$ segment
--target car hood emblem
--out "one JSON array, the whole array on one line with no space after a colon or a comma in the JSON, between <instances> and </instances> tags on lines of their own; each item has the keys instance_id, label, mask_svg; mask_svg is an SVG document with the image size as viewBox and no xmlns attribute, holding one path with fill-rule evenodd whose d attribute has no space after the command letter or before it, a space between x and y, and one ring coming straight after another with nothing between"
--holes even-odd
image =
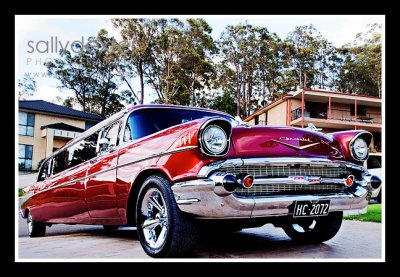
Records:
<instances>
[{"instance_id":1,"label":"car hood emblem","mask_svg":"<svg viewBox=\"0 0 400 277\"><path fill-rule=\"evenodd\" d=\"M318 142L312 143L313 142L308 138L300 138L284 137L280 137L279 140L271 140L278 143L292 148L298 150L303 150L316 145L320 144L320 142ZM308 142L312 142L309 144L308 144L301 146L296 146L286 142L284 142L281 140L288 141L288 142L291 141Z\"/></svg>"}]
</instances>

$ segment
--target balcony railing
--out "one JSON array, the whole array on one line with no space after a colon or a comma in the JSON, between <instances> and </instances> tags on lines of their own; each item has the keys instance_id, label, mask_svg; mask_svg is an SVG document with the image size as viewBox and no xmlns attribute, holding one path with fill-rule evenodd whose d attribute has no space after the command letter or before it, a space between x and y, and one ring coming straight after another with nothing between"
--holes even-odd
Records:
<instances>
[{"instance_id":1,"label":"balcony railing","mask_svg":"<svg viewBox=\"0 0 400 277\"><path fill-rule=\"evenodd\" d=\"M311 116L311 112L305 110L304 113L304 117L307 118L312 118L327 119L338 120L348 122L354 122L374 124L381 124L382 122L381 118L381 114L377 113L367 113L364 115L358 115L356 121L354 115L351 115L350 111L346 110L335 109L331 109L331 116L327 116L327 113L324 112L319 114L318 116ZM301 108L297 108L291 112L291 119L292 121L296 119L301 118L302 114L301 112Z\"/></svg>"}]
</instances>

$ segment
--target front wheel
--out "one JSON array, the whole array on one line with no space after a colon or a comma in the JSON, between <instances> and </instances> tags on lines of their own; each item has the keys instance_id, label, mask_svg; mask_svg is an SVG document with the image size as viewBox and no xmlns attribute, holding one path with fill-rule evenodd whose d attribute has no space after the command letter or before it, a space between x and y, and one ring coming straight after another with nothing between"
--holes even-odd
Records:
<instances>
[{"instance_id":1,"label":"front wheel","mask_svg":"<svg viewBox=\"0 0 400 277\"><path fill-rule=\"evenodd\" d=\"M292 240L297 241L302 243L313 244L320 243L329 240L335 236L340 229L343 217L343 212L333 212L328 215L321 217L309 218L291 219L282 226L285 232Z\"/></svg>"},{"instance_id":2,"label":"front wheel","mask_svg":"<svg viewBox=\"0 0 400 277\"><path fill-rule=\"evenodd\" d=\"M382 188L379 192L379 193L377 197L377 203L381 204L382 202L381 196L382 190Z\"/></svg>"},{"instance_id":3,"label":"front wheel","mask_svg":"<svg viewBox=\"0 0 400 277\"><path fill-rule=\"evenodd\" d=\"M31 215L29 212L27 218L28 233L30 237L41 237L45 235L46 230L46 226L44 223L38 222L33 220Z\"/></svg>"},{"instance_id":4,"label":"front wheel","mask_svg":"<svg viewBox=\"0 0 400 277\"><path fill-rule=\"evenodd\" d=\"M136 222L139 240L144 250L149 256L156 257L179 257L189 252L193 249L198 237L198 233L197 228L192 218L180 211L175 201L169 182L164 178L158 175L154 175L147 178L140 190L136 207Z\"/></svg>"}]
</instances>

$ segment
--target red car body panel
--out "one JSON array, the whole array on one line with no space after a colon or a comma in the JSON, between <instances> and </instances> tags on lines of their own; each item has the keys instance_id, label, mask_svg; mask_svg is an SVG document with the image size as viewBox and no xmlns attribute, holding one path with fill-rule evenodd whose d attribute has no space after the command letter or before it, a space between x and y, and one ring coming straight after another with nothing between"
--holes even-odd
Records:
<instances>
[{"instance_id":1,"label":"red car body panel","mask_svg":"<svg viewBox=\"0 0 400 277\"><path fill-rule=\"evenodd\" d=\"M304 157L325 158L333 160L343 159L343 156L340 150L339 144L329 137L320 133L315 132L302 129L285 127L260 127L256 126L251 128L241 127L233 128L232 139L235 150L235 156L243 158L268 157ZM319 143L314 146L300 150L287 145L287 144L299 147L303 147L312 143ZM303 140L288 140L292 138L297 138Z\"/></svg>"},{"instance_id":2,"label":"red car body panel","mask_svg":"<svg viewBox=\"0 0 400 277\"><path fill-rule=\"evenodd\" d=\"M353 131L337 133L327 135L303 129L283 127L247 127L239 126L233 128L230 148L228 153L223 157L210 157L201 153L198 144L198 134L200 127L210 118L202 118L169 128L129 143L118 146L112 151L53 176L30 187L29 191L33 195L20 207L23 214L28 209L34 219L41 222L54 223L113 224L118 225L127 224L128 206L129 197L135 185L135 181L140 174L144 174L149 170L163 174L173 183L179 181L195 179L202 167L218 159L264 157L307 157L326 158L332 160L351 160L348 150L349 141L361 131ZM288 141L295 147L302 147L311 143L318 144L301 150L285 145ZM154 107L153 105L139 106L145 108ZM291 138L299 138L300 140L286 140ZM215 112L216 116L224 113ZM132 107L129 111L139 108ZM163 106L175 108L177 106ZM84 132L80 137L85 136Z\"/></svg>"}]
</instances>

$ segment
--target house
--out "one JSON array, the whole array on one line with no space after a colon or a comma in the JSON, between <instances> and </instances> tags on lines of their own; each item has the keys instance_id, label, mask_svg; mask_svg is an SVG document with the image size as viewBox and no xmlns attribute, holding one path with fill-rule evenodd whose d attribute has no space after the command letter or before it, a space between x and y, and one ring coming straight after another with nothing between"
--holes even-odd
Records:
<instances>
[{"instance_id":1,"label":"house","mask_svg":"<svg viewBox=\"0 0 400 277\"><path fill-rule=\"evenodd\" d=\"M20 170L37 170L39 161L49 156L56 150L81 133L104 119L102 116L92 114L80 111L70 108L41 100L20 100L19 105L18 130L19 140L18 139L19 167Z\"/></svg>"},{"instance_id":2,"label":"house","mask_svg":"<svg viewBox=\"0 0 400 277\"><path fill-rule=\"evenodd\" d=\"M371 144L373 151L381 152L381 140L382 124L381 109L382 103L381 98L372 96L351 94L322 90L304 89L289 93L261 108L243 120L251 125L278 125L299 127L304 128L310 123L314 124L317 128L322 128L322 132L326 133L345 130L356 129L361 129L369 131L373 134L373 140Z\"/></svg>"}]
</instances>

